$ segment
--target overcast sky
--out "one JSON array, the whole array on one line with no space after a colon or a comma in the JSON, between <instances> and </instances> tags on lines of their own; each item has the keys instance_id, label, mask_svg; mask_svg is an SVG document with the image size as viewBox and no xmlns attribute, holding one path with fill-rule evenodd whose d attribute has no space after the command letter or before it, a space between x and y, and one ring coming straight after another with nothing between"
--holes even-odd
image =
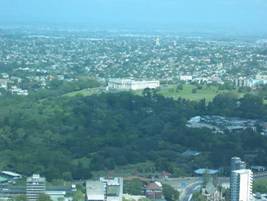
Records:
<instances>
[{"instance_id":1,"label":"overcast sky","mask_svg":"<svg viewBox=\"0 0 267 201\"><path fill-rule=\"evenodd\" d=\"M267 0L0 0L0 23L56 23L83 24L97 26L100 28L112 28L116 29L127 28L165 29L178 30L187 30L185 29L204 31L210 31L217 29L228 31L261 32L267 32Z\"/></svg>"}]
</instances>

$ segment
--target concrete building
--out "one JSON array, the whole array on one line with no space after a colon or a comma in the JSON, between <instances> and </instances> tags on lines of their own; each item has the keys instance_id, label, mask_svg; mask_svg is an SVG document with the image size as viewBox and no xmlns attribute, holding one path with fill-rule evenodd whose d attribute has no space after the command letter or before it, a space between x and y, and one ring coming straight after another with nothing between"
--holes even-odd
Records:
<instances>
[{"instance_id":1,"label":"concrete building","mask_svg":"<svg viewBox=\"0 0 267 201\"><path fill-rule=\"evenodd\" d=\"M253 85L253 80L249 79L245 77L240 77L236 79L235 80L234 82L236 87L252 87Z\"/></svg>"},{"instance_id":2,"label":"concrete building","mask_svg":"<svg viewBox=\"0 0 267 201\"><path fill-rule=\"evenodd\" d=\"M180 79L181 81L185 81L188 82L193 80L193 77L190 75L180 75Z\"/></svg>"},{"instance_id":3,"label":"concrete building","mask_svg":"<svg viewBox=\"0 0 267 201\"><path fill-rule=\"evenodd\" d=\"M123 193L123 178L118 177L111 179L107 179L102 177L98 180L100 181L87 181L86 184L86 200L89 201L122 201Z\"/></svg>"},{"instance_id":4,"label":"concrete building","mask_svg":"<svg viewBox=\"0 0 267 201\"><path fill-rule=\"evenodd\" d=\"M4 79L0 79L0 88L7 89L8 80Z\"/></svg>"},{"instance_id":5,"label":"concrete building","mask_svg":"<svg viewBox=\"0 0 267 201\"><path fill-rule=\"evenodd\" d=\"M245 169L246 167L246 165L244 161L243 161L238 157L232 157L231 160L231 167L229 168L231 168L230 172L231 170L230 177L230 187L231 197L231 201L235 201L236 200L235 196L236 198L236 189L235 189L236 187L234 183L235 179L236 181L235 174L232 172L234 171L242 169Z\"/></svg>"},{"instance_id":6,"label":"concrete building","mask_svg":"<svg viewBox=\"0 0 267 201\"><path fill-rule=\"evenodd\" d=\"M105 201L106 199L106 192L105 185L100 181L87 181L86 184L86 200L89 201Z\"/></svg>"},{"instance_id":7,"label":"concrete building","mask_svg":"<svg viewBox=\"0 0 267 201\"><path fill-rule=\"evenodd\" d=\"M112 179L107 179L103 177L101 177L100 180L105 186L106 190L106 201L122 201L123 193L123 178L119 177L116 177Z\"/></svg>"},{"instance_id":8,"label":"concrete building","mask_svg":"<svg viewBox=\"0 0 267 201\"><path fill-rule=\"evenodd\" d=\"M232 157L231 162L231 172L230 183L231 197L231 201L251 201L253 197L252 196L252 180L253 174L251 170L247 169L246 168L246 163L243 161L238 157Z\"/></svg>"},{"instance_id":9,"label":"concrete building","mask_svg":"<svg viewBox=\"0 0 267 201\"><path fill-rule=\"evenodd\" d=\"M147 81L137 81L129 79L112 79L110 80L109 80L107 89L110 90L142 90L146 88L154 89L160 87L160 82L155 80Z\"/></svg>"},{"instance_id":10,"label":"concrete building","mask_svg":"<svg viewBox=\"0 0 267 201\"><path fill-rule=\"evenodd\" d=\"M243 161L238 157L232 157L231 160L231 171L243 169L246 169L246 163Z\"/></svg>"},{"instance_id":11,"label":"concrete building","mask_svg":"<svg viewBox=\"0 0 267 201\"><path fill-rule=\"evenodd\" d=\"M232 171L231 188L231 201L252 201L253 199L252 188L253 178L253 174L251 170L247 169L243 169L239 170L236 170Z\"/></svg>"},{"instance_id":12,"label":"concrete building","mask_svg":"<svg viewBox=\"0 0 267 201\"><path fill-rule=\"evenodd\" d=\"M28 177L26 181L26 193L27 201L36 201L38 198L40 194L46 193L46 179L44 177L40 177L40 175L38 174L33 174L32 177Z\"/></svg>"}]
</instances>

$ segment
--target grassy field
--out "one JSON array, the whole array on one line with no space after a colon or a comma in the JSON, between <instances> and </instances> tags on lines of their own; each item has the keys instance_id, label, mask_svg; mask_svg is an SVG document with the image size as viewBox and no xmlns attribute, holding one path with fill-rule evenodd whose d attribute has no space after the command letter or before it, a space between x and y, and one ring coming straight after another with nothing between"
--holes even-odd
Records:
<instances>
[{"instance_id":1,"label":"grassy field","mask_svg":"<svg viewBox=\"0 0 267 201\"><path fill-rule=\"evenodd\" d=\"M103 87L98 87L100 88L91 88L85 89L78 91L71 92L64 95L65 96L71 97L79 95L86 96L90 96L95 94L99 94L103 91Z\"/></svg>"},{"instance_id":2,"label":"grassy field","mask_svg":"<svg viewBox=\"0 0 267 201\"><path fill-rule=\"evenodd\" d=\"M227 90L218 90L218 87L214 86L209 86L203 85L201 89L197 89L197 87L193 85L189 84L184 84L182 90L178 90L176 89L176 85L163 85L159 90L159 94L160 94L166 97L170 97L175 99L182 98L194 101L198 101L202 99L206 99L206 101L211 101L217 95L221 93L227 92L231 92L236 94L237 96L241 97L245 94L240 93L236 90L231 91ZM70 97L79 95L86 96L90 96L95 94L99 94L105 92L106 92L104 87L99 87L97 88L93 88L85 89L78 91L71 92L64 95L64 96L68 96ZM142 95L143 90L138 90L140 91L134 91L133 93L137 95ZM193 89L196 89L195 93L192 93Z\"/></svg>"},{"instance_id":3,"label":"grassy field","mask_svg":"<svg viewBox=\"0 0 267 201\"><path fill-rule=\"evenodd\" d=\"M190 100L197 101L202 99L206 99L207 101L211 101L217 95L221 93L227 92L231 92L236 94L236 95L240 97L244 95L236 90L232 91L222 90L218 90L218 87L214 86L208 86L204 85L203 84L202 89L197 89L196 86L188 84L185 85L183 85L183 89L181 90L176 90L176 86L174 85L162 86L160 89L159 94L160 94L166 97L170 97L175 99L182 98ZM192 92L194 88L197 91L194 93Z\"/></svg>"}]
</instances>

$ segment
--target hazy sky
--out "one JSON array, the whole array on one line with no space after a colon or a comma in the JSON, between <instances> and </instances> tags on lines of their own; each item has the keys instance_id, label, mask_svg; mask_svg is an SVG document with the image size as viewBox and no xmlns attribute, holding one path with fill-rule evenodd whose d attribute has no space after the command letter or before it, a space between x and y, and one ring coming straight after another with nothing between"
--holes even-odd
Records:
<instances>
[{"instance_id":1,"label":"hazy sky","mask_svg":"<svg viewBox=\"0 0 267 201\"><path fill-rule=\"evenodd\" d=\"M217 29L227 31L262 32L267 32L267 0L0 0L0 22L5 23L21 22L26 23L54 23L85 24L89 26L99 26L99 28L112 28L116 29L127 28L165 29L180 30L205 30L209 31Z\"/></svg>"}]
</instances>

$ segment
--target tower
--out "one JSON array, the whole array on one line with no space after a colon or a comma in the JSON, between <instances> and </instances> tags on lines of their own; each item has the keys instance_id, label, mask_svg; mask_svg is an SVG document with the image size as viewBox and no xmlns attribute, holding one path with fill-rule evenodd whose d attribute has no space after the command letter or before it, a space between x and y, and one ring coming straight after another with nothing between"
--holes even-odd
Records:
<instances>
[{"instance_id":1,"label":"tower","mask_svg":"<svg viewBox=\"0 0 267 201\"><path fill-rule=\"evenodd\" d=\"M248 169L242 169L240 170L235 170L232 172L232 176L231 180L232 184L231 187L231 201L252 201L252 191L253 175L252 171Z\"/></svg>"},{"instance_id":2,"label":"tower","mask_svg":"<svg viewBox=\"0 0 267 201\"><path fill-rule=\"evenodd\" d=\"M160 38L158 36L155 41L155 45L158 46L160 46Z\"/></svg>"}]
</instances>

